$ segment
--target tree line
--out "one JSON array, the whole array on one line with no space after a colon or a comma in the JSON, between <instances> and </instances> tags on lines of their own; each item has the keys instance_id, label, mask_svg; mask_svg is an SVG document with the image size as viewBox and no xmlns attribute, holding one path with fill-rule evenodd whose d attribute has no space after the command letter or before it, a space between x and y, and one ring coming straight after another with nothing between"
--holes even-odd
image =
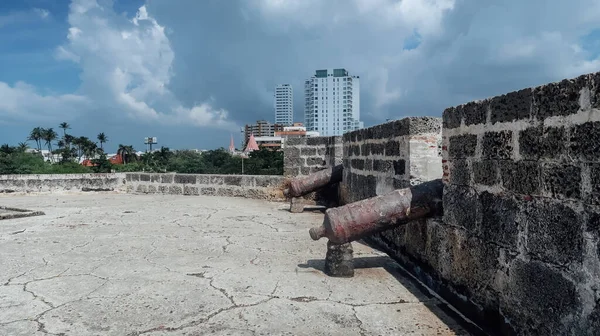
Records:
<instances>
[{"instance_id":1,"label":"tree line","mask_svg":"<svg viewBox=\"0 0 600 336\"><path fill-rule=\"evenodd\" d=\"M99 133L94 141L85 136L75 136L66 131L72 129L68 123L64 122L58 126L63 131L61 136L52 128L34 127L24 142L14 146L7 144L0 146L0 174L51 174L121 172L168 172L202 174L239 174L264 175L283 175L283 152L266 149L251 152L247 158L231 154L223 148L201 152L190 150L171 150L167 147L162 147L158 150L137 156L134 146L119 144L117 154L121 156L123 164L112 164L104 151L104 145L110 140L105 133ZM90 159L92 166L86 166L79 163L84 159ZM42 150L46 150L51 154L46 161L42 155ZM27 142L31 142L34 146L32 151Z\"/></svg>"}]
</instances>

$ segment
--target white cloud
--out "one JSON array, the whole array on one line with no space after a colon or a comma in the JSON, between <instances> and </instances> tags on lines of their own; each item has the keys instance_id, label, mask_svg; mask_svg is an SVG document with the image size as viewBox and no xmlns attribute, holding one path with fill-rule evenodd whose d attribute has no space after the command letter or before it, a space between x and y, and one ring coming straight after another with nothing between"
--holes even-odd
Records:
<instances>
[{"instance_id":1,"label":"white cloud","mask_svg":"<svg viewBox=\"0 0 600 336\"><path fill-rule=\"evenodd\" d=\"M175 54L165 33L165 28L149 15L145 6L140 7L135 17L128 19L116 14L112 8L102 6L94 0L72 0L68 20L70 27L67 34L67 43L56 48L55 55L56 59L75 62L81 69L81 86L76 95L41 97L44 99L36 99L36 94L31 90L21 90L16 87L10 91L5 89L1 96L13 94L27 99L28 95L33 98L28 105L12 99L13 103L22 103L20 107L0 103L0 113L12 113L16 107L29 114L36 114L40 109L34 103L52 101L53 105L46 109L47 113L57 113L68 108L74 102L73 97L92 102L96 110L101 110L118 115L124 114L141 122L149 122L175 124L182 123L205 127L231 128L237 129L235 125L227 120L227 112L215 108L208 102L201 103L197 106L184 107L168 87L173 74L171 70Z\"/></svg>"}]
</instances>

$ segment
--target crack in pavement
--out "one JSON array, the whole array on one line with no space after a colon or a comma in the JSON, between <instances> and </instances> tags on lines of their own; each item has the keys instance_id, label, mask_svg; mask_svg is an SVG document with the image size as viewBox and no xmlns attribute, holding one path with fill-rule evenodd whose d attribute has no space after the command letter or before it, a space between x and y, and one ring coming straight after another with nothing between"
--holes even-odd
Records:
<instances>
[{"instance_id":1,"label":"crack in pavement","mask_svg":"<svg viewBox=\"0 0 600 336\"><path fill-rule=\"evenodd\" d=\"M356 307L352 307L352 312L353 310L354 317L358 323L359 333L362 336L368 335L367 334L368 331L364 328L363 323L363 321L358 318L357 314Z\"/></svg>"}]
</instances>

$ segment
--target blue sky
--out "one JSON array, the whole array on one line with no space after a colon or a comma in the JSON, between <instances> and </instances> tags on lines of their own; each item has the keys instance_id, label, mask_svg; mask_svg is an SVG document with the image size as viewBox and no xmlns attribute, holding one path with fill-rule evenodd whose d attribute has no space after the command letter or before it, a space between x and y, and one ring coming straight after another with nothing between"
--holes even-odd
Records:
<instances>
[{"instance_id":1,"label":"blue sky","mask_svg":"<svg viewBox=\"0 0 600 336\"><path fill-rule=\"evenodd\" d=\"M303 121L302 83L317 69L342 67L361 77L361 113L366 125L414 115L440 116L445 107L600 70L600 2L596 0L497 0L202 0L2 0L0 4L0 143L15 144L24 140L33 126L56 127L64 120L72 125L72 134L92 137L102 131L109 136L108 150L114 150L120 142L142 149L144 136L158 136L159 144L173 148L227 148L231 132L239 143L239 130L242 125L260 119L273 119L272 92L278 83L291 83L295 91L295 120Z\"/></svg>"}]
</instances>

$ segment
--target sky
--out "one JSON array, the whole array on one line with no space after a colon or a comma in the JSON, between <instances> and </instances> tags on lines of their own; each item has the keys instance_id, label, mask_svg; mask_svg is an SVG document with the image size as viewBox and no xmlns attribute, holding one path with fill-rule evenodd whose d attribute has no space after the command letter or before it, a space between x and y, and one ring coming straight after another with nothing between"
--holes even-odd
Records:
<instances>
[{"instance_id":1,"label":"sky","mask_svg":"<svg viewBox=\"0 0 600 336\"><path fill-rule=\"evenodd\" d=\"M443 108L600 70L600 1L594 0L177 0L1 0L0 5L0 144L24 142L33 126L58 128L60 122L68 122L74 135L94 138L102 131L108 136L107 150L114 151L120 143L144 150L143 137L158 137L158 145L176 149L188 148L207 149L227 147L232 133L238 145L241 141L240 127L262 119L274 121L273 92L277 84L290 83L294 90L294 119L303 122L303 82L318 69L344 68L361 79L361 118L367 126L409 116L441 116Z\"/></svg>"}]
</instances>

